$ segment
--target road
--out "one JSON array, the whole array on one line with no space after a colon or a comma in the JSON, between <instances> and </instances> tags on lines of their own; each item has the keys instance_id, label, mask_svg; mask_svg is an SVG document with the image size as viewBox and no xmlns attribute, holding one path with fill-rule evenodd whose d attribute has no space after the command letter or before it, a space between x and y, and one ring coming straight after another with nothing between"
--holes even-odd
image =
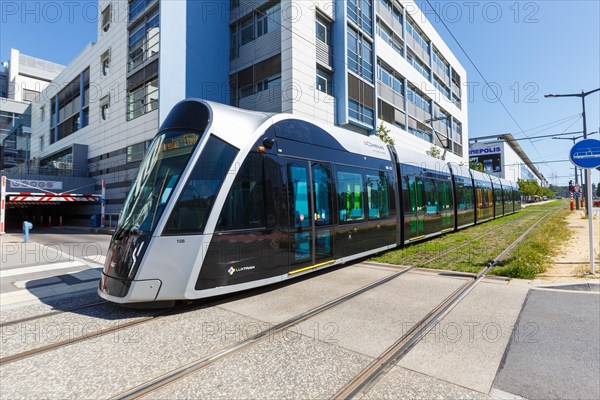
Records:
<instances>
[{"instance_id":1,"label":"road","mask_svg":"<svg viewBox=\"0 0 600 400\"><path fill-rule=\"evenodd\" d=\"M31 233L29 243L24 244L22 235L14 233L3 235L0 240L0 304L5 307L21 302L38 301L48 297L58 296L81 291L91 291L96 287L109 245L110 235L91 234L84 230L39 229Z\"/></svg>"}]
</instances>

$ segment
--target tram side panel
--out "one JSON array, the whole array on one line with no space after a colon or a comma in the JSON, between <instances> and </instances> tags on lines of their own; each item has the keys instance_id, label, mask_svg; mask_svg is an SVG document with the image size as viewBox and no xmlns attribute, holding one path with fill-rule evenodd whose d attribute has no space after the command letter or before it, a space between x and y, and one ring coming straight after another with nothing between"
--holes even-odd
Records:
<instances>
[{"instance_id":1,"label":"tram side panel","mask_svg":"<svg viewBox=\"0 0 600 400\"><path fill-rule=\"evenodd\" d=\"M403 223L404 233L404 243L412 242L451 231L455 228L454 199L451 178L450 174L444 173L407 164L401 164L401 172L404 219Z\"/></svg>"},{"instance_id":2,"label":"tram side panel","mask_svg":"<svg viewBox=\"0 0 600 400\"><path fill-rule=\"evenodd\" d=\"M199 290L242 283L250 281L263 279L287 273L288 269L289 238L288 233L289 220L287 213L287 194L282 175L282 168L276 156L251 152L240 168L222 209L214 233L194 289Z\"/></svg>"},{"instance_id":3,"label":"tram side panel","mask_svg":"<svg viewBox=\"0 0 600 400\"><path fill-rule=\"evenodd\" d=\"M456 210L457 208L457 227L462 228L474 225L475 221L475 206L473 196L473 188L472 179L459 176L455 176L455 192L457 199Z\"/></svg>"}]
</instances>

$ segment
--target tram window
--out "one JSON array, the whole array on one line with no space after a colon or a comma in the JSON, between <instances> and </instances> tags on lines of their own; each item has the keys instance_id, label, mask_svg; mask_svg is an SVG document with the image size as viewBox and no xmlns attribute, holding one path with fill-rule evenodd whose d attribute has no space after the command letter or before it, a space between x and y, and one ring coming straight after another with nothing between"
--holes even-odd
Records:
<instances>
[{"instance_id":1,"label":"tram window","mask_svg":"<svg viewBox=\"0 0 600 400\"><path fill-rule=\"evenodd\" d=\"M224 231L244 229L261 228L266 227L264 193L263 170L263 162L260 154L256 153L251 153L243 163L229 192L217 223L216 231Z\"/></svg>"},{"instance_id":2,"label":"tram window","mask_svg":"<svg viewBox=\"0 0 600 400\"><path fill-rule=\"evenodd\" d=\"M320 164L314 164L312 168L314 191L314 202L315 208L314 213L314 221L317 226L325 225L329 225L332 223L331 180L331 175L328 166Z\"/></svg>"},{"instance_id":3,"label":"tram window","mask_svg":"<svg viewBox=\"0 0 600 400\"><path fill-rule=\"evenodd\" d=\"M449 181L441 181L439 186L440 192L440 202L442 211L450 210L453 205L453 201L451 191L451 186Z\"/></svg>"},{"instance_id":4,"label":"tram window","mask_svg":"<svg viewBox=\"0 0 600 400\"><path fill-rule=\"evenodd\" d=\"M437 182L433 180L429 179L424 179L424 188L426 196L426 209L425 213L429 215L432 214L439 214L440 210L436 187L435 188Z\"/></svg>"},{"instance_id":5,"label":"tram window","mask_svg":"<svg viewBox=\"0 0 600 400\"><path fill-rule=\"evenodd\" d=\"M340 223L360 221L365 219L363 192L363 178L360 172L353 172L337 171L337 183L339 211Z\"/></svg>"},{"instance_id":6,"label":"tram window","mask_svg":"<svg viewBox=\"0 0 600 400\"><path fill-rule=\"evenodd\" d=\"M457 178L456 185L456 194L457 206L458 210L465 210L467 209L466 198L466 189L464 183Z\"/></svg>"},{"instance_id":7,"label":"tram window","mask_svg":"<svg viewBox=\"0 0 600 400\"><path fill-rule=\"evenodd\" d=\"M288 181L290 193L291 210L293 213L294 228L306 228L310 226L310 222L308 182L308 171L306 167L292 164L288 164Z\"/></svg>"},{"instance_id":8,"label":"tram window","mask_svg":"<svg viewBox=\"0 0 600 400\"><path fill-rule=\"evenodd\" d=\"M206 146L203 150L170 216L165 229L165 234L183 234L202 233L219 190L226 176L237 153L234 147L212 135Z\"/></svg>"},{"instance_id":9,"label":"tram window","mask_svg":"<svg viewBox=\"0 0 600 400\"><path fill-rule=\"evenodd\" d=\"M369 216L370 219L374 219L385 218L389 216L389 199L387 178L382 171L379 176L366 174L366 181Z\"/></svg>"}]
</instances>

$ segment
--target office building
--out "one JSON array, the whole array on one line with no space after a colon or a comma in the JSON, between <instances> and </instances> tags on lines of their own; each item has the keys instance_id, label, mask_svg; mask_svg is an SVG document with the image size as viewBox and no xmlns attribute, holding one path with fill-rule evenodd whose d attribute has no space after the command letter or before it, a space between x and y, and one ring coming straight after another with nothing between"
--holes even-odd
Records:
<instances>
[{"instance_id":1,"label":"office building","mask_svg":"<svg viewBox=\"0 0 600 400\"><path fill-rule=\"evenodd\" d=\"M149 142L174 104L185 98L197 97L258 111L291 113L337 125L370 136L383 124L395 141L425 154L434 144L442 148L446 161L467 162L467 102L462 98L466 72L414 1L380 0L293 1L237 0L215 2L147 0L115 1L99 0L97 40L86 47L52 82L32 105L32 154L42 167L70 168L73 174L86 174L107 183L107 213L118 213ZM73 159L86 159L87 163L74 165Z\"/></svg>"}]
</instances>

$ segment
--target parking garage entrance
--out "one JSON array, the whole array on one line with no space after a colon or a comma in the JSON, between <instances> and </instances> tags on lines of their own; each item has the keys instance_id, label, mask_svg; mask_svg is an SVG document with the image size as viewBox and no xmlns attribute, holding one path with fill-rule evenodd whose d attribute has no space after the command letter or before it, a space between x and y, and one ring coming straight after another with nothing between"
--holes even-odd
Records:
<instances>
[{"instance_id":1,"label":"parking garage entrance","mask_svg":"<svg viewBox=\"0 0 600 400\"><path fill-rule=\"evenodd\" d=\"M34 191L9 191L7 183L12 180L4 176L0 176L0 234L5 233L6 229L20 229L24 220L32 222L34 227L46 227L63 226L64 224L85 225L89 226L89 217L91 213L99 216L99 225L102 226L104 221L104 198L103 194L81 193L56 193L47 189ZM104 193L104 182L102 186Z\"/></svg>"}]
</instances>

